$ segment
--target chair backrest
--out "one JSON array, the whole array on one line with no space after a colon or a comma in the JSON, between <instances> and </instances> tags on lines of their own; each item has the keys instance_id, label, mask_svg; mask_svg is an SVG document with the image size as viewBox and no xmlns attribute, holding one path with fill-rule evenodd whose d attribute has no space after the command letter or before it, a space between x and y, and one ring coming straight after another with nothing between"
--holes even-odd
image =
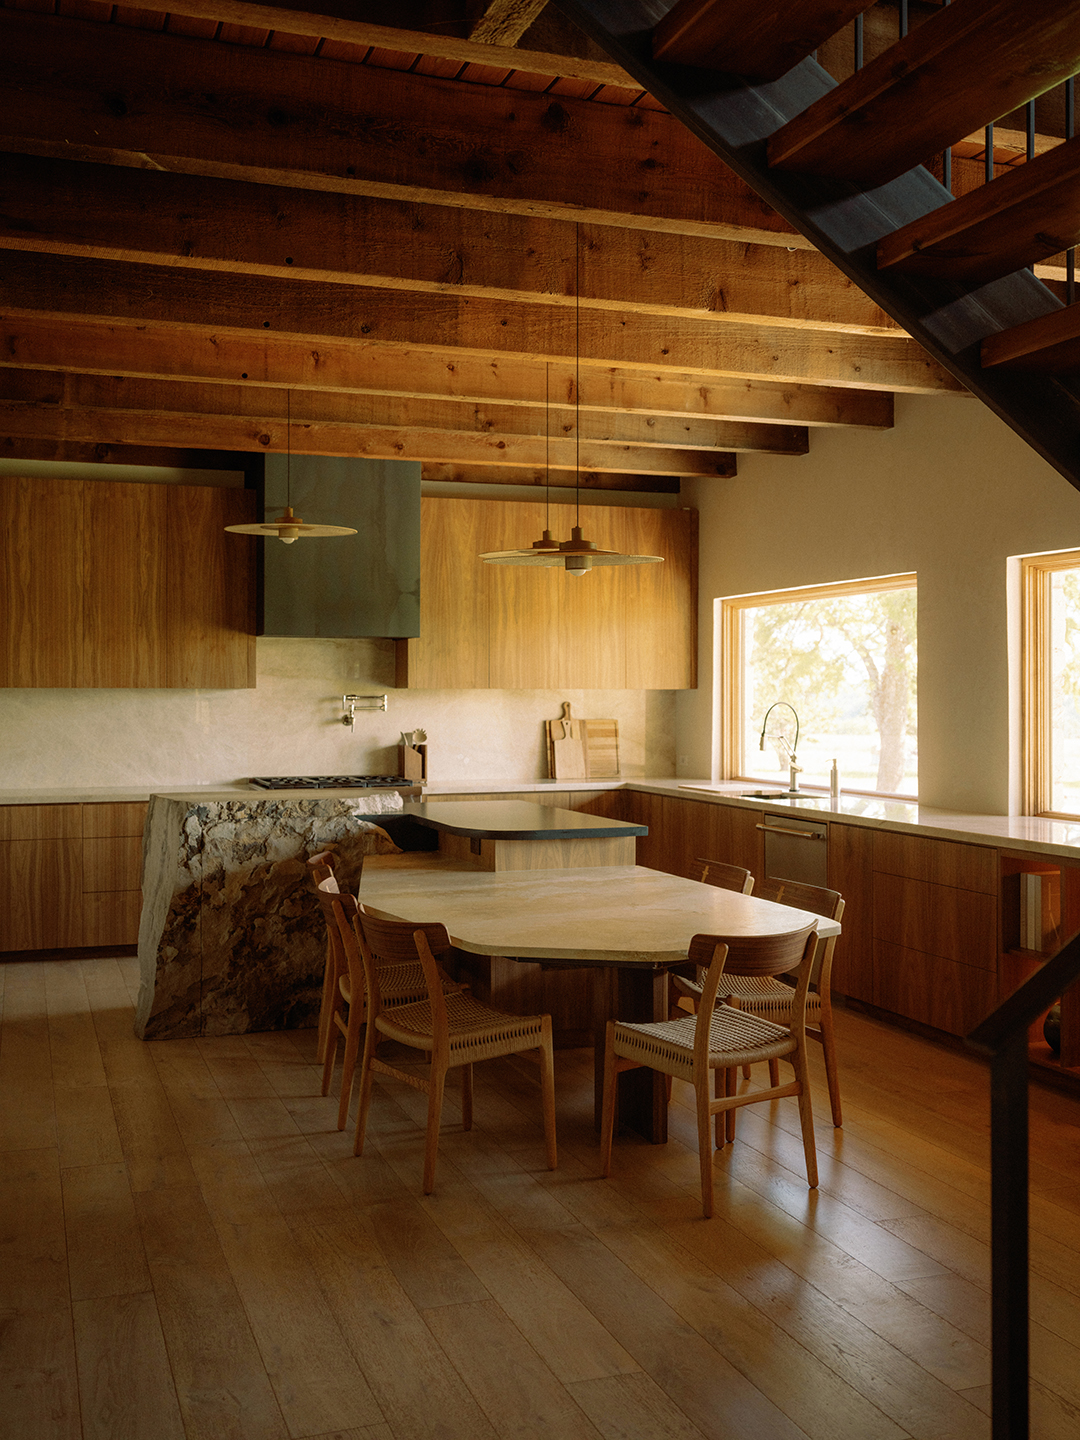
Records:
<instances>
[{"instance_id":1,"label":"chair backrest","mask_svg":"<svg viewBox=\"0 0 1080 1440\"><path fill-rule=\"evenodd\" d=\"M754 892L756 897L820 915L838 922L841 918L845 903L840 893L827 888L790 880L771 878L759 884Z\"/></svg>"},{"instance_id":2,"label":"chair backrest","mask_svg":"<svg viewBox=\"0 0 1080 1440\"><path fill-rule=\"evenodd\" d=\"M420 962L427 986L435 1037L446 1034L447 1024L443 976L435 956L447 954L452 947L446 928L441 924L386 920L373 915L361 905L347 903L341 906L342 914L349 922L362 957L368 999L369 1017L373 1019L382 1007L378 986L378 970L380 966Z\"/></svg>"},{"instance_id":3,"label":"chair backrest","mask_svg":"<svg viewBox=\"0 0 1080 1440\"><path fill-rule=\"evenodd\" d=\"M752 873L748 869L724 862L697 857L694 863L702 868L697 877L699 881L739 893L748 894L752 892L754 884Z\"/></svg>"},{"instance_id":4,"label":"chair backrest","mask_svg":"<svg viewBox=\"0 0 1080 1440\"><path fill-rule=\"evenodd\" d=\"M725 969L728 974L766 976L797 972L806 952L808 937L816 937L817 921L800 929L784 934L751 936L695 935L691 941L688 953L689 961L706 968L711 964L716 944L724 944L727 949Z\"/></svg>"}]
</instances>

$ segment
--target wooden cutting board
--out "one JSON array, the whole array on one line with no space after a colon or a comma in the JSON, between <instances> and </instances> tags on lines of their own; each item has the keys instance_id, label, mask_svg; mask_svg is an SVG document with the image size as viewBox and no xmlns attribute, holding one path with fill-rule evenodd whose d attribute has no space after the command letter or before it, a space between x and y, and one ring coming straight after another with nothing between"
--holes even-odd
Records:
<instances>
[{"instance_id":1,"label":"wooden cutting board","mask_svg":"<svg viewBox=\"0 0 1080 1440\"><path fill-rule=\"evenodd\" d=\"M585 736L582 722L572 718L570 702L564 702L562 719L547 722L551 778L561 780L586 778Z\"/></svg>"},{"instance_id":2,"label":"wooden cutting board","mask_svg":"<svg viewBox=\"0 0 1080 1440\"><path fill-rule=\"evenodd\" d=\"M617 778L620 774L618 747L618 722L612 719L578 720L572 717L570 702L564 702L562 719L547 722L550 776L557 780L597 778Z\"/></svg>"}]
</instances>

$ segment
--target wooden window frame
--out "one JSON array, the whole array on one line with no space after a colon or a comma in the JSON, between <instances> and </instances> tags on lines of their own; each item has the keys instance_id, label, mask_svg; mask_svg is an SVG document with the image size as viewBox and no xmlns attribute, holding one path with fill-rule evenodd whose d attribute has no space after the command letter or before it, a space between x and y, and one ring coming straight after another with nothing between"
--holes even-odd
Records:
<instances>
[{"instance_id":1,"label":"wooden window frame","mask_svg":"<svg viewBox=\"0 0 1080 1440\"><path fill-rule=\"evenodd\" d=\"M726 781L753 780L740 774L740 763L744 748L742 689L742 649L743 639L742 616L746 610L773 604L782 604L847 595L863 595L910 588L917 590L917 573L905 573L721 598L718 621L720 658L719 708L720 712L720 779ZM875 791L849 791L877 798L910 800L911 796L894 796Z\"/></svg>"},{"instance_id":2,"label":"wooden window frame","mask_svg":"<svg viewBox=\"0 0 1080 1440\"><path fill-rule=\"evenodd\" d=\"M1033 556L1021 557L1021 648L1022 806L1024 814L1057 818L1078 818L1071 812L1060 812L1052 810L1052 714L1050 636L1051 629L1050 610L1052 576L1061 570L1080 569L1080 549Z\"/></svg>"}]
</instances>

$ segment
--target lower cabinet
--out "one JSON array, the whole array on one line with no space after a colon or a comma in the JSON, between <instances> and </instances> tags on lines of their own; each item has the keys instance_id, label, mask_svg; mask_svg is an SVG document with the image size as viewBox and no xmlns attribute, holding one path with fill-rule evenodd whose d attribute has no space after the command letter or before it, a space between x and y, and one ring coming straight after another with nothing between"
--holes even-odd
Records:
<instances>
[{"instance_id":1,"label":"lower cabinet","mask_svg":"<svg viewBox=\"0 0 1080 1440\"><path fill-rule=\"evenodd\" d=\"M0 806L0 891L6 899L0 910L0 951L13 952L137 944L141 907L142 839L146 803L105 803L97 804Z\"/></svg>"},{"instance_id":2,"label":"lower cabinet","mask_svg":"<svg viewBox=\"0 0 1080 1440\"><path fill-rule=\"evenodd\" d=\"M842 934L835 948L832 987L835 993L874 1004L873 851L874 832L863 827L830 821L828 849L829 886L844 897L845 907L842 919Z\"/></svg>"}]
</instances>

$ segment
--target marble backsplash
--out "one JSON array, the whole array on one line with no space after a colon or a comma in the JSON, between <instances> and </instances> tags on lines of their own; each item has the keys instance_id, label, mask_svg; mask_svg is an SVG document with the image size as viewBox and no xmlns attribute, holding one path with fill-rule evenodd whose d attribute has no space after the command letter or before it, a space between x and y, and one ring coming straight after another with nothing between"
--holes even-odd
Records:
<instances>
[{"instance_id":1,"label":"marble backsplash","mask_svg":"<svg viewBox=\"0 0 1080 1440\"><path fill-rule=\"evenodd\" d=\"M565 699L580 717L617 719L623 777L661 777L675 774L675 693L662 691L394 690L394 644L376 640L309 640L262 638L257 643L258 686L251 690L0 690L0 790L98 786L166 789L223 782L263 774L380 773L397 771L399 732L423 727L429 735L429 778L434 782L505 780L527 782L548 778L543 721L559 717ZM388 711L358 712L353 730L341 725L342 693L388 694Z\"/></svg>"}]
</instances>

